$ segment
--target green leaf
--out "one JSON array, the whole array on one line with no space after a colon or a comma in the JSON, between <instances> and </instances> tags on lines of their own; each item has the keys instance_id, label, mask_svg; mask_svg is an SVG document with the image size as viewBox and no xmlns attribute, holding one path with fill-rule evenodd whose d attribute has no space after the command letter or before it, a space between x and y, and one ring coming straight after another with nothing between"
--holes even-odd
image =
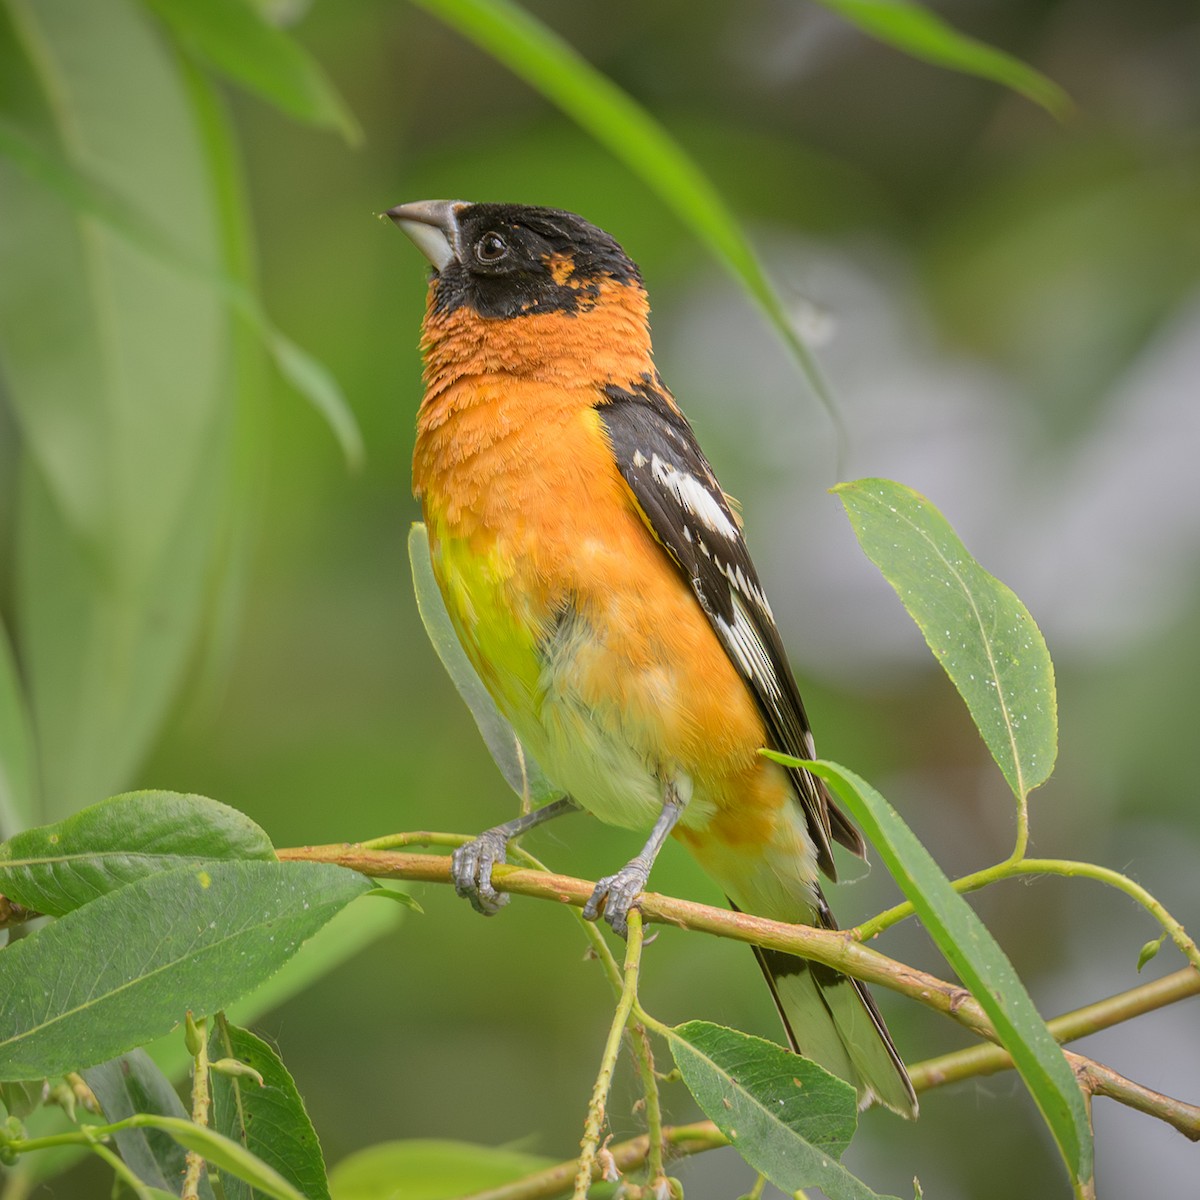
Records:
<instances>
[{"instance_id":1,"label":"green leaf","mask_svg":"<svg viewBox=\"0 0 1200 1200\"><path fill-rule=\"evenodd\" d=\"M106 895L11 946L0 955L0 1079L59 1074L114 1057L176 1027L188 1009L198 1016L221 1010L271 976L323 923L372 885L362 876L332 866L310 862L215 862L200 868L180 868L145 878Z\"/></svg>"},{"instance_id":2,"label":"green leaf","mask_svg":"<svg viewBox=\"0 0 1200 1200\"><path fill-rule=\"evenodd\" d=\"M360 468L364 457L362 436L347 400L329 370L278 330L253 292L232 275L195 257L174 235L161 228L146 212L121 192L29 138L21 129L0 120L0 155L6 157L30 179L46 187L79 212L100 221L105 228L173 272L204 285L252 327L282 376L323 417L338 443L349 469Z\"/></svg>"},{"instance_id":3,"label":"green leaf","mask_svg":"<svg viewBox=\"0 0 1200 1200\"><path fill-rule=\"evenodd\" d=\"M290 115L317 126L335 128L353 145L361 141L362 131L354 117L321 68L296 40L270 23L256 4L240 0L206 0L201 5L181 0L145 0L182 46L202 61Z\"/></svg>"},{"instance_id":4,"label":"green leaf","mask_svg":"<svg viewBox=\"0 0 1200 1200\"><path fill-rule=\"evenodd\" d=\"M460 1141L415 1139L384 1143L356 1152L340 1162L330 1173L330 1189L334 1200L449 1200L506 1184L553 1165L553 1160L502 1148L486 1147Z\"/></svg>"},{"instance_id":5,"label":"green leaf","mask_svg":"<svg viewBox=\"0 0 1200 1200\"><path fill-rule=\"evenodd\" d=\"M801 337L784 301L776 292L744 232L712 181L667 130L631 97L589 63L560 36L510 0L414 0L419 5L469 39L553 103L646 183L732 274L771 321L794 356L809 385L828 412L841 438L845 434L836 402L817 363Z\"/></svg>"},{"instance_id":6,"label":"green leaf","mask_svg":"<svg viewBox=\"0 0 1200 1200\"><path fill-rule=\"evenodd\" d=\"M61 916L139 878L184 866L194 866L214 860L274 860L274 851L265 832L241 812L203 797L154 790L125 794L93 805L57 824L29 830L0 845L0 893L46 915Z\"/></svg>"},{"instance_id":7,"label":"green leaf","mask_svg":"<svg viewBox=\"0 0 1200 1200\"><path fill-rule=\"evenodd\" d=\"M423 523L415 522L411 527L408 544L415 595L420 616L433 647L459 693L470 710L488 749L505 779L516 793L536 808L562 794L552 785L499 710L469 660L454 629L432 569L427 529Z\"/></svg>"},{"instance_id":8,"label":"green leaf","mask_svg":"<svg viewBox=\"0 0 1200 1200\"><path fill-rule=\"evenodd\" d=\"M803 767L827 780L853 816L908 899L941 952L986 1013L1045 1119L1075 1180L1086 1184L1093 1174L1093 1146L1088 1116L1075 1076L1060 1047L1050 1033L1006 955L966 901L955 890L931 856L886 800L865 781L845 768L831 762L807 762L764 751L773 760Z\"/></svg>"},{"instance_id":9,"label":"green leaf","mask_svg":"<svg viewBox=\"0 0 1200 1200\"><path fill-rule=\"evenodd\" d=\"M26 168L32 156L89 166L109 187L137 196L144 209L167 215L186 254L209 269L217 270L223 253L205 161L177 63L140 6L128 0L81 6L69 0L12 0L0 9L0 76L4 81L0 184L0 352L8 397L22 438L15 546L15 632L40 754L39 774L47 815L59 815L121 788L159 727L194 647L203 609L203 578L211 566L228 467L233 397L227 385L229 321L213 290L170 272L52 192Z\"/></svg>"},{"instance_id":10,"label":"green leaf","mask_svg":"<svg viewBox=\"0 0 1200 1200\"><path fill-rule=\"evenodd\" d=\"M265 1013L292 996L297 994L381 937L397 929L404 917L403 909L397 905L351 905L337 914L308 941L298 953L251 993L234 1003L228 1010L231 1019L243 1025L256 1021ZM169 1078L182 1078L191 1061L177 1032L170 1032L151 1044L148 1049L154 1060ZM32 1180L49 1179L85 1153L82 1147L66 1146L26 1158L24 1168ZM44 1129L38 1133L50 1133L58 1130Z\"/></svg>"},{"instance_id":11,"label":"green leaf","mask_svg":"<svg viewBox=\"0 0 1200 1200\"><path fill-rule=\"evenodd\" d=\"M984 570L971 556L943 516L927 499L901 484L882 479L865 479L835 486L862 547L900 597L937 658L961 694L992 755L1018 799L1047 780L1052 772L1057 752L1057 704L1053 665L1044 638L1028 611L1011 590Z\"/></svg>"},{"instance_id":12,"label":"green leaf","mask_svg":"<svg viewBox=\"0 0 1200 1200\"><path fill-rule=\"evenodd\" d=\"M1146 964L1156 957L1164 942L1167 935L1166 932L1157 938L1146 942L1140 950L1135 970L1140 973Z\"/></svg>"},{"instance_id":13,"label":"green leaf","mask_svg":"<svg viewBox=\"0 0 1200 1200\"><path fill-rule=\"evenodd\" d=\"M32 731L25 699L6 631L0 621L0 838L9 837L36 821L36 805L34 776L34 751Z\"/></svg>"},{"instance_id":14,"label":"green leaf","mask_svg":"<svg viewBox=\"0 0 1200 1200\"><path fill-rule=\"evenodd\" d=\"M226 1137L240 1145L277 1172L309 1200L330 1200L325 1166L318 1138L291 1076L277 1054L267 1044L247 1030L219 1019L211 1039L213 1057L231 1057L262 1076L262 1087L250 1077L216 1073L212 1076L213 1126ZM227 1200L258 1200L259 1190L240 1180L225 1179L224 1188Z\"/></svg>"},{"instance_id":15,"label":"green leaf","mask_svg":"<svg viewBox=\"0 0 1200 1200\"><path fill-rule=\"evenodd\" d=\"M1060 120L1071 116L1075 107L1066 92L1049 78L1011 55L957 31L936 14L908 0L818 0L825 6L872 36L918 59L997 82L1026 97Z\"/></svg>"},{"instance_id":16,"label":"green leaf","mask_svg":"<svg viewBox=\"0 0 1200 1200\"><path fill-rule=\"evenodd\" d=\"M134 1119L137 1127L163 1129L188 1150L194 1151L223 1172L251 1184L253 1188L274 1200L309 1200L277 1172L242 1146L214 1130L183 1119L161 1116L143 1115Z\"/></svg>"},{"instance_id":17,"label":"green leaf","mask_svg":"<svg viewBox=\"0 0 1200 1200\"><path fill-rule=\"evenodd\" d=\"M878 1195L837 1162L857 1128L856 1090L811 1061L762 1039L700 1020L675 1027L670 1036L671 1052L694 1099L749 1164L789 1195L807 1187L820 1187L829 1200L871 1200Z\"/></svg>"},{"instance_id":18,"label":"green leaf","mask_svg":"<svg viewBox=\"0 0 1200 1200\"><path fill-rule=\"evenodd\" d=\"M188 1115L173 1086L144 1051L135 1048L127 1054L83 1071L82 1075L99 1102L106 1121L115 1124L141 1112L187 1120ZM139 1127L124 1130L114 1135L116 1146L127 1166L146 1184L177 1196L179 1185L185 1170L185 1152L173 1138L159 1128ZM213 1192L207 1177L201 1177L201 1197L212 1200Z\"/></svg>"},{"instance_id":19,"label":"green leaf","mask_svg":"<svg viewBox=\"0 0 1200 1200\"><path fill-rule=\"evenodd\" d=\"M14 1080L0 1083L0 1101L7 1113L22 1121L42 1105L47 1082L41 1078L36 1080Z\"/></svg>"},{"instance_id":20,"label":"green leaf","mask_svg":"<svg viewBox=\"0 0 1200 1200\"><path fill-rule=\"evenodd\" d=\"M365 895L388 899L406 909L419 913L424 913L423 909L419 902L408 893L397 889L379 886L371 889Z\"/></svg>"}]
</instances>

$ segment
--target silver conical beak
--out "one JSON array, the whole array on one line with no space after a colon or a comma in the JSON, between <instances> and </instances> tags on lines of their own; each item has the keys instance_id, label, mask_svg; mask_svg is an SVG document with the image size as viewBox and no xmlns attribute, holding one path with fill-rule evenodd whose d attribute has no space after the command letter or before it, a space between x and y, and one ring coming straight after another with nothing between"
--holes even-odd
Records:
<instances>
[{"instance_id":1,"label":"silver conical beak","mask_svg":"<svg viewBox=\"0 0 1200 1200\"><path fill-rule=\"evenodd\" d=\"M457 213L470 204L460 200L434 200L401 204L387 211L386 215L414 242L439 272L458 257L459 241Z\"/></svg>"}]
</instances>

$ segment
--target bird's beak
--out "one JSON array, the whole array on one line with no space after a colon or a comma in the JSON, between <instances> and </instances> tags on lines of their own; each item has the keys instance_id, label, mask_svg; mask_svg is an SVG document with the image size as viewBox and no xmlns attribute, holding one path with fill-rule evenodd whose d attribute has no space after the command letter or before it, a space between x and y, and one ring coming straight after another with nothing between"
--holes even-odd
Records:
<instances>
[{"instance_id":1,"label":"bird's beak","mask_svg":"<svg viewBox=\"0 0 1200 1200\"><path fill-rule=\"evenodd\" d=\"M468 206L467 202L455 200L434 200L401 204L387 211L386 215L415 243L439 272L458 257L459 239L457 212Z\"/></svg>"}]
</instances>

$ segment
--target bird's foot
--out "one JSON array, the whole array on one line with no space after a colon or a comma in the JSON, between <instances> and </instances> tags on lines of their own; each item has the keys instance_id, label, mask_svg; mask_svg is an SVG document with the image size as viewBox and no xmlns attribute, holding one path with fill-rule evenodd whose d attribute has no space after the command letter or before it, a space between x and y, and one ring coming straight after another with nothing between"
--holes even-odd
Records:
<instances>
[{"instance_id":1,"label":"bird's foot","mask_svg":"<svg viewBox=\"0 0 1200 1200\"><path fill-rule=\"evenodd\" d=\"M452 854L451 877L457 895L468 900L476 911L487 916L495 915L510 899L509 895L496 890L492 882L492 872L495 865L506 861L506 851L509 838L500 828L487 831L456 849Z\"/></svg>"},{"instance_id":2,"label":"bird's foot","mask_svg":"<svg viewBox=\"0 0 1200 1200\"><path fill-rule=\"evenodd\" d=\"M650 866L639 859L634 859L615 874L601 879L583 909L583 918L593 921L602 915L616 934L623 938L628 936L628 914L639 896L645 889L650 871Z\"/></svg>"}]
</instances>

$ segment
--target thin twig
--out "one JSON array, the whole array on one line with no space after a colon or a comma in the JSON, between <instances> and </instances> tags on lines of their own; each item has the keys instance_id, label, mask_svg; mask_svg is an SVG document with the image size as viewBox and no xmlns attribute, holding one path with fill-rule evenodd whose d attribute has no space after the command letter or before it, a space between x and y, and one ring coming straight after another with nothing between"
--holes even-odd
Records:
<instances>
[{"instance_id":1,"label":"thin twig","mask_svg":"<svg viewBox=\"0 0 1200 1200\"><path fill-rule=\"evenodd\" d=\"M187 1015L189 1047L193 1054L192 1121L198 1125L206 1128L209 1123L210 1090L207 1021L203 1018L194 1022L190 1011ZM199 1200L199 1184L205 1161L203 1155L197 1151L188 1149L185 1158L186 1169L180 1200Z\"/></svg>"},{"instance_id":2,"label":"thin twig","mask_svg":"<svg viewBox=\"0 0 1200 1200\"><path fill-rule=\"evenodd\" d=\"M636 999L638 975L643 940L641 914L634 908L629 914L623 988L614 1016L589 1105L574 1184L573 1200L585 1200L591 1183L607 1111L607 1100L622 1039Z\"/></svg>"},{"instance_id":3,"label":"thin twig","mask_svg":"<svg viewBox=\"0 0 1200 1200\"><path fill-rule=\"evenodd\" d=\"M570 1159L516 1181L474 1194L463 1200L545 1200L568 1190L576 1173L577 1159ZM729 1142L711 1122L704 1121L685 1126L663 1127L664 1141L676 1155L681 1156L725 1146ZM608 1148L619 1171L631 1171L642 1166L647 1160L650 1138L646 1135L641 1135Z\"/></svg>"},{"instance_id":4,"label":"thin twig","mask_svg":"<svg viewBox=\"0 0 1200 1200\"><path fill-rule=\"evenodd\" d=\"M1140 905L1155 919L1181 952L1196 969L1200 971L1200 949L1181 923L1148 891L1126 875L1101 865L1071 860L1014 858L962 877L953 882L954 889L962 893L974 891L999 881L1027 875L1049 875L1090 879L1121 891ZM869 941L888 928L913 915L915 910L910 901L904 901L866 921L850 932L860 941Z\"/></svg>"},{"instance_id":5,"label":"thin twig","mask_svg":"<svg viewBox=\"0 0 1200 1200\"><path fill-rule=\"evenodd\" d=\"M118 1155L99 1143L93 1143L90 1147L91 1151L109 1165L117 1176L133 1193L137 1200L153 1200L152 1194L149 1188L124 1162Z\"/></svg>"},{"instance_id":6,"label":"thin twig","mask_svg":"<svg viewBox=\"0 0 1200 1200\"><path fill-rule=\"evenodd\" d=\"M1085 1094L1106 1096L1136 1110L1155 1117L1171 1125L1191 1141L1200 1141L1200 1107L1175 1099L1136 1083L1106 1066L1083 1056L1067 1051L1066 1055Z\"/></svg>"}]
</instances>

